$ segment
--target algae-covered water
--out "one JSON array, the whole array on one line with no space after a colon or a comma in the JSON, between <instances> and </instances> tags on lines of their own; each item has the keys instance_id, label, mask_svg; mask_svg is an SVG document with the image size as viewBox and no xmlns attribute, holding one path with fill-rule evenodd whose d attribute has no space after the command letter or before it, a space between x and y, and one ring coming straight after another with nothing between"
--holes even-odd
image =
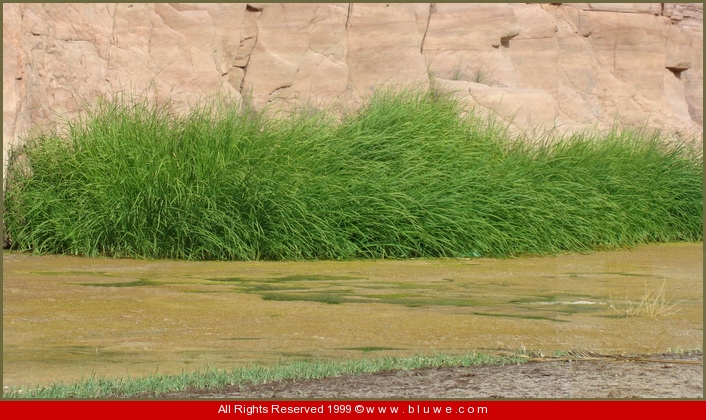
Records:
<instances>
[{"instance_id":1,"label":"algae-covered water","mask_svg":"<svg viewBox=\"0 0 706 420\"><path fill-rule=\"evenodd\" d=\"M90 258L5 252L3 256L3 386L13 386L77 380L93 376L139 376L157 373L178 373L209 367L227 368L249 364L272 364L289 360L309 360L411 355L422 353L464 353L473 349L490 352L527 349L548 352L572 349L611 353L645 353L701 347L703 340L703 243L677 243L643 246L631 250L510 259L445 259L295 262L196 262ZM649 291L656 309L672 307L665 315L651 317L639 311L640 299Z\"/></svg>"}]
</instances>

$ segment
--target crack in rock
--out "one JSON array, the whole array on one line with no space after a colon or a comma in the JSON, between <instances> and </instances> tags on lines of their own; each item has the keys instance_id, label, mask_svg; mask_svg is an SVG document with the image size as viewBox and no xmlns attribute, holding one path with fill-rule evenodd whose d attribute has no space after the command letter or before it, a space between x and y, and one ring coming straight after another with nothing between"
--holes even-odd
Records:
<instances>
[{"instance_id":1,"label":"crack in rock","mask_svg":"<svg viewBox=\"0 0 706 420\"><path fill-rule=\"evenodd\" d=\"M424 45L425 41L429 28L431 18L432 14L436 12L436 3L430 3L427 21L425 29L420 46L420 53L424 54L423 53Z\"/></svg>"}]
</instances>

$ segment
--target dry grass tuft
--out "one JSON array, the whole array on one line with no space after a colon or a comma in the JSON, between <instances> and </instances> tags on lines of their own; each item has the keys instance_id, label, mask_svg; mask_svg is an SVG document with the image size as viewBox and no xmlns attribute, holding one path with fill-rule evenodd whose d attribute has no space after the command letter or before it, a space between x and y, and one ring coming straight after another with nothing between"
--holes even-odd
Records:
<instances>
[{"instance_id":1,"label":"dry grass tuft","mask_svg":"<svg viewBox=\"0 0 706 420\"><path fill-rule=\"evenodd\" d=\"M648 288L645 282L645 291L641 298L639 303L635 306L631 300L628 299L627 308L618 308L611 300L610 307L617 312L626 317L647 317L652 318L669 316L675 314L681 309L676 307L686 300L672 301L667 299L664 289L666 282L666 278L658 290Z\"/></svg>"}]
</instances>

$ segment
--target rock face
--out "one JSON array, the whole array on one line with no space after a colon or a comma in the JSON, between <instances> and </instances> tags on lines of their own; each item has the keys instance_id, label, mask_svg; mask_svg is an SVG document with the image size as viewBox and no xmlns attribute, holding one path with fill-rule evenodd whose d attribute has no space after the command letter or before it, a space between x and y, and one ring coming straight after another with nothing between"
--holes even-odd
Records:
<instances>
[{"instance_id":1,"label":"rock face","mask_svg":"<svg viewBox=\"0 0 706 420\"><path fill-rule=\"evenodd\" d=\"M245 98L258 108L278 108L309 101L320 107L356 107L380 85L432 85L449 90L477 111L495 113L520 131L558 127L571 130L594 126L600 129L617 123L657 127L679 135L702 134L703 117L703 4L644 4L452 4L430 3L408 4L271 4L186 4L3 4L3 133L4 169L8 148L19 143L24 132L73 115L100 96L122 91L142 93L157 101L169 100L184 110L200 98L224 95L235 100Z\"/></svg>"}]
</instances>

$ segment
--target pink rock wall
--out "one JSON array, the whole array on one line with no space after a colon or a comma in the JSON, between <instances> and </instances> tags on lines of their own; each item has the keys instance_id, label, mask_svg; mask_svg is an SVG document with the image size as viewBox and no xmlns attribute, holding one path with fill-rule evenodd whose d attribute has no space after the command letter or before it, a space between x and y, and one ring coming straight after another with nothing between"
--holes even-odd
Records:
<instances>
[{"instance_id":1,"label":"pink rock wall","mask_svg":"<svg viewBox=\"0 0 706 420\"><path fill-rule=\"evenodd\" d=\"M457 97L481 112L495 113L519 130L602 128L618 123L657 127L678 135L702 134L703 114L703 4L642 4L445 4L439 3L393 4L330 3L326 4L159 4L3 4L3 133L4 167L8 148L22 141L23 133L80 111L84 103L121 91L141 92L158 101L169 99L183 109L202 98L221 94L237 100L245 96L257 107L284 107L310 100L322 107L355 107L376 88L384 84L436 86L454 91Z\"/></svg>"}]
</instances>

